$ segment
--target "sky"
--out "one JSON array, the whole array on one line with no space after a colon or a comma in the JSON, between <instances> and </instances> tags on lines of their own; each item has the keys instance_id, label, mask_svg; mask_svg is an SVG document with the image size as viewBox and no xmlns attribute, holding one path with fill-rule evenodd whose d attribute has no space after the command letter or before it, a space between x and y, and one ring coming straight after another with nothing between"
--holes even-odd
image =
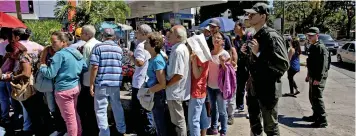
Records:
<instances>
[{"instance_id":1,"label":"sky","mask_svg":"<svg viewBox=\"0 0 356 136\"><path fill-rule=\"evenodd\" d=\"M268 0L269 2L269 6L272 7L273 5L273 0Z\"/></svg>"}]
</instances>

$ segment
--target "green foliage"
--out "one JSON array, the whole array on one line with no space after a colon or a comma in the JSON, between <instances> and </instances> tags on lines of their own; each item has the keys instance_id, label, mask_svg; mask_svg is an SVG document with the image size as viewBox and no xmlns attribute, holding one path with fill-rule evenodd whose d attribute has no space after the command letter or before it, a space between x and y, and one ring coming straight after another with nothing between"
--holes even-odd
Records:
<instances>
[{"instance_id":1,"label":"green foliage","mask_svg":"<svg viewBox=\"0 0 356 136\"><path fill-rule=\"evenodd\" d=\"M70 3L66 1L61 0L57 2L56 9L54 10L55 14L56 17L61 19L63 20L67 20L69 10L76 10L76 14L72 20L69 20L69 22L73 22L78 26L82 26L86 24L91 24L96 25L104 21L108 18L113 18L115 19L114 23L125 23L126 17L130 15L131 10L130 9L125 2L121 0L119 1L104 1L98 0L86 2L85 1L81 1L78 6L74 7L70 5Z\"/></svg>"},{"instance_id":2,"label":"green foliage","mask_svg":"<svg viewBox=\"0 0 356 136\"><path fill-rule=\"evenodd\" d=\"M202 22L208 19L215 17L220 17L222 13L229 9L231 10L231 16L233 20L237 20L237 16L240 16L245 14L245 12L243 9L253 8L252 7L253 5L258 2L263 2L268 3L267 0L263 1L229 1L225 3L212 5L200 7L200 21Z\"/></svg>"},{"instance_id":3,"label":"green foliage","mask_svg":"<svg viewBox=\"0 0 356 136\"><path fill-rule=\"evenodd\" d=\"M293 24L294 23L296 24L295 29L297 33L304 33L309 27L313 26L318 27L321 31L326 33L335 31L348 32L354 28L354 22L353 24L355 13L354 15L355 7L355 1L284 1L285 5L285 30L292 30ZM283 12L283 1L274 1L275 17L282 17Z\"/></svg>"},{"instance_id":4,"label":"green foliage","mask_svg":"<svg viewBox=\"0 0 356 136\"><path fill-rule=\"evenodd\" d=\"M51 34L55 31L60 31L61 29L61 25L59 21L57 20L26 20L25 23L26 26L31 29L32 33L31 37L30 37L32 41L36 42L44 46L46 46L50 45L50 38Z\"/></svg>"},{"instance_id":5,"label":"green foliage","mask_svg":"<svg viewBox=\"0 0 356 136\"><path fill-rule=\"evenodd\" d=\"M171 24L169 22L165 22L167 23L164 23L163 28L166 29L170 29L171 28Z\"/></svg>"}]
</instances>

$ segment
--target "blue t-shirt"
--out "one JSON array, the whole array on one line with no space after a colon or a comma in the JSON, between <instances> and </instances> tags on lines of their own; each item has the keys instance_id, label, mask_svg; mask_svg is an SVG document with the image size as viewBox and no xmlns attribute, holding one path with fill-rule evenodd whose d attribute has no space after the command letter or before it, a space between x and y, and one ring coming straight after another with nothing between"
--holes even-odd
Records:
<instances>
[{"instance_id":1,"label":"blue t-shirt","mask_svg":"<svg viewBox=\"0 0 356 136\"><path fill-rule=\"evenodd\" d=\"M157 82L156 71L160 70L164 70L166 67L166 63L164 57L160 54L158 54L155 58L151 58L149 61L149 63L147 71L147 75L148 81L147 79L146 85L148 88L153 86L157 84L158 80Z\"/></svg>"}]
</instances>

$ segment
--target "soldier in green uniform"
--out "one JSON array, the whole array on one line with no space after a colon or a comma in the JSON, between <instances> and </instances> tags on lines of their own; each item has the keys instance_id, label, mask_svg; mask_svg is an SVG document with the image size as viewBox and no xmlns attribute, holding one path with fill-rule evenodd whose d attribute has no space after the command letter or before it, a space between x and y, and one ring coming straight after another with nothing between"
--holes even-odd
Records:
<instances>
[{"instance_id":1,"label":"soldier in green uniform","mask_svg":"<svg viewBox=\"0 0 356 136\"><path fill-rule=\"evenodd\" d=\"M281 91L282 87L281 78L288 69L289 67L289 62L287 50L283 37L275 30L267 26L266 25L270 11L267 4L263 3L257 3L250 9L244 9L249 15L249 24L256 30L252 40L247 43L247 47L243 46L241 50L246 52L246 48L250 48L252 53L248 66L250 74L249 84L253 85L247 90L247 101L251 131L251 135L256 136L262 135L262 129L264 128L264 132L269 136L279 136L278 119L278 109L277 111L279 97L281 96ZM263 127L261 123L261 115L263 119Z\"/></svg>"},{"instance_id":2,"label":"soldier in green uniform","mask_svg":"<svg viewBox=\"0 0 356 136\"><path fill-rule=\"evenodd\" d=\"M309 82L309 99L312 106L313 114L312 116L307 116L303 117L303 120L313 122L311 125L318 128L325 127L329 124L327 124L325 108L323 100L323 96L322 94L325 87L326 82L328 75L328 70L330 66L330 54L325 46L322 42L318 40L318 36L319 30L317 27L311 27L308 31L307 36L308 34L308 40L311 45L310 46L308 51L307 66L308 70L308 74L305 81Z\"/></svg>"}]
</instances>

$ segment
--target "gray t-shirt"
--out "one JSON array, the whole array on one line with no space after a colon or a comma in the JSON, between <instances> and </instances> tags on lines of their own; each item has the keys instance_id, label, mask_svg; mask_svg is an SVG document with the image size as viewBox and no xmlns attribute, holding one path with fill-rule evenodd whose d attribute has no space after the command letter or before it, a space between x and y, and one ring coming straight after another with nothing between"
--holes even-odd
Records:
<instances>
[{"instance_id":1,"label":"gray t-shirt","mask_svg":"<svg viewBox=\"0 0 356 136\"><path fill-rule=\"evenodd\" d=\"M190 56L189 51L186 45L182 43L178 43L172 47L172 50L169 56L169 60L167 66L167 76L166 78L168 82L175 74L177 74L183 76L183 77L178 83L174 84L173 85L166 88L166 92L167 100L178 100L182 101L189 100L190 98L191 77L190 67L189 58Z\"/></svg>"}]
</instances>

